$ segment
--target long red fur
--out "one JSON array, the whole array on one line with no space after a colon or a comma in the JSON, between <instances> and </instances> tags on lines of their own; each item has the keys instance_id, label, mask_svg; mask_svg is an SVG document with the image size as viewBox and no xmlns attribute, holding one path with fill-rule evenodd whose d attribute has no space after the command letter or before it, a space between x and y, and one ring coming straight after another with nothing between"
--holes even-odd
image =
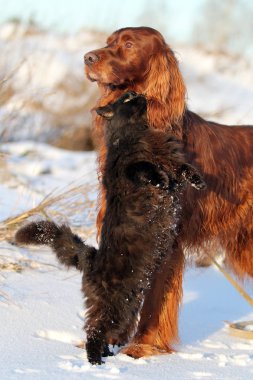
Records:
<instances>
[{"instance_id":1,"label":"long red fur","mask_svg":"<svg viewBox=\"0 0 253 380\"><path fill-rule=\"evenodd\" d=\"M113 33L108 39L106 47L85 54L86 72L88 78L97 82L101 93L97 106L102 106L114 101L126 90L132 90L146 95L148 99L148 116L151 127L159 129L170 128L177 138L183 141L187 158L202 172L208 189L199 193L189 188L186 195L186 204L181 232L174 250L173 263L164 262L162 273L155 274L150 291L146 297L142 310L138 329L131 343L122 351L134 357L171 352L173 344L178 340L178 313L182 292L182 277L184 265L183 250L202 252L206 249L220 247L225 251L226 261L240 278L253 277L253 255L251 251L253 246L253 129L249 126L227 126L207 121L188 110L185 100L186 88L174 54L160 33L152 28L142 27L138 28L124 28ZM94 131L98 144L99 175L103 174L103 167L106 153L103 130L104 120L97 115L94 119ZM98 236L100 232L106 207L105 192L101 184L99 200L99 211L97 220Z\"/></svg>"}]
</instances>

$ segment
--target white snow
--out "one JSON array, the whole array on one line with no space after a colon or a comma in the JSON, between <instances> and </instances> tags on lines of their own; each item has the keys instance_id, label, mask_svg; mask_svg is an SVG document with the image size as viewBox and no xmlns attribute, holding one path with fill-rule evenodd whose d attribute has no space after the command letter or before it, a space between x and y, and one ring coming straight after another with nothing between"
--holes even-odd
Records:
<instances>
[{"instance_id":1,"label":"white snow","mask_svg":"<svg viewBox=\"0 0 253 380\"><path fill-rule=\"evenodd\" d=\"M59 265L51 251L45 248L26 249L15 246L9 240L0 241L0 264L6 264L6 268L0 271L0 339L1 343L0 360L0 380L34 379L38 380L91 379L150 380L190 380L199 379L222 380L249 380L253 378L253 340L230 336L226 321L253 320L253 310L213 266L206 269L187 268L184 281L184 296L180 318L180 331L181 341L175 354L135 360L115 351L116 355L105 359L105 365L92 367L87 361L85 351L77 346L86 338L83 331L84 315L80 273L74 270L67 271ZM17 141L0 145L0 150L6 154L7 165L0 166L0 224L8 218L35 206L47 195L56 189L59 192L72 184L91 184L94 190L89 193L90 199L96 199L96 158L95 153L65 151L32 141ZM233 124L239 122L253 124L253 76L252 67L245 68L245 62L236 62L230 57L222 57L222 71L219 58L193 48L177 47L188 89L189 103L192 109L216 119ZM38 96L43 97L43 71L49 54L53 54L55 61L48 68L49 77L57 84L61 77L81 66L81 56L77 51L82 44L82 53L94 47L92 37L84 32L72 37L36 35L28 36L20 28L18 33L8 24L4 29L0 29L0 40L7 42L3 56L7 63L13 60L13 68L23 57L38 46L38 52L28 60L33 67L35 57L41 60L38 66L34 68L34 78L24 90L26 96L31 96L31 87ZM78 226L83 238L88 237L90 243L95 245L95 231L86 236L87 224L94 227L95 213L93 204L93 213L82 208L66 214L64 218L74 226ZM21 96L14 94L9 103L0 106L0 114L7 115L18 102ZM16 86L21 89L27 79L25 69L18 71ZM22 117L16 121L24 136L28 135ZM49 107L63 101L56 97L46 97ZM94 94L95 85L90 83L84 96L88 98ZM252 296L252 286L245 283L245 287ZM67 198L64 206L66 211L71 205ZM30 116L36 118L36 110L30 112ZM63 100L68 108L68 96Z\"/></svg>"}]
</instances>

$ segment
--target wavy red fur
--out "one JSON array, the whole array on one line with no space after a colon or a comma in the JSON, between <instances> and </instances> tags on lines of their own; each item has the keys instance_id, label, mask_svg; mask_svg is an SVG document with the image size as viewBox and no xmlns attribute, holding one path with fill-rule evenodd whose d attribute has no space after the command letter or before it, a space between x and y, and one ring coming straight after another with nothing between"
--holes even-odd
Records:
<instances>
[{"instance_id":1,"label":"wavy red fur","mask_svg":"<svg viewBox=\"0 0 253 380\"><path fill-rule=\"evenodd\" d=\"M153 278L151 289L145 300L138 329L132 343L123 351L128 354L137 357L164 352L171 352L173 343L178 340L178 310L182 292L183 248L190 248L200 252L210 247L211 243L221 246L226 254L226 261L240 278L253 277L253 261L251 252L253 244L253 221L252 217L253 201L253 129L249 126L227 126L207 121L188 110L185 102L186 90L174 53L159 32L151 28L141 27L137 28L126 28L116 31L108 38L106 47L85 54L86 72L87 76L98 84L101 94L97 105L102 106L114 101L126 90L132 90L146 95L148 99L148 117L151 126L158 129L170 128L176 137L183 141L188 161L192 163L202 172L207 185L207 190L200 192L188 189L182 229L174 252L175 256L174 270L166 273L166 261L164 265L164 272ZM103 132L104 119L95 115L94 122L99 154L99 174L103 173L106 151ZM101 184L99 203L100 207L97 220L98 236L101 229L106 208L105 192Z\"/></svg>"}]
</instances>

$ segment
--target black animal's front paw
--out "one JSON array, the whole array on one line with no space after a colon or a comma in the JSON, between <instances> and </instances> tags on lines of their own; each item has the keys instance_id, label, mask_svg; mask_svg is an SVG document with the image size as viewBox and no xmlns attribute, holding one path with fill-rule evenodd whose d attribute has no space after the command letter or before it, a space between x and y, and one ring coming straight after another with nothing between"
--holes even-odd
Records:
<instances>
[{"instance_id":1,"label":"black animal's front paw","mask_svg":"<svg viewBox=\"0 0 253 380\"><path fill-rule=\"evenodd\" d=\"M192 187L196 188L198 190L206 189L206 184L200 175L196 174L193 174L192 178L191 176L191 183Z\"/></svg>"},{"instance_id":2,"label":"black animal's front paw","mask_svg":"<svg viewBox=\"0 0 253 380\"><path fill-rule=\"evenodd\" d=\"M180 175L185 178L185 179L190 185L198 190L205 189L206 189L206 184L204 180L198 170L193 166L187 163L182 165L180 169Z\"/></svg>"}]
</instances>

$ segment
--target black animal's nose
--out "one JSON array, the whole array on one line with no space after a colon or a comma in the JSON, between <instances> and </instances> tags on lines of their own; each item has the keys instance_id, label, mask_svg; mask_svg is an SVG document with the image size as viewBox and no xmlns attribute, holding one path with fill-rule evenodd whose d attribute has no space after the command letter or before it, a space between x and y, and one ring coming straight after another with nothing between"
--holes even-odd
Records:
<instances>
[{"instance_id":1,"label":"black animal's nose","mask_svg":"<svg viewBox=\"0 0 253 380\"><path fill-rule=\"evenodd\" d=\"M92 52L87 52L89 53L85 54L84 59L85 64L91 66L91 65L99 60L99 58L96 54Z\"/></svg>"}]
</instances>

